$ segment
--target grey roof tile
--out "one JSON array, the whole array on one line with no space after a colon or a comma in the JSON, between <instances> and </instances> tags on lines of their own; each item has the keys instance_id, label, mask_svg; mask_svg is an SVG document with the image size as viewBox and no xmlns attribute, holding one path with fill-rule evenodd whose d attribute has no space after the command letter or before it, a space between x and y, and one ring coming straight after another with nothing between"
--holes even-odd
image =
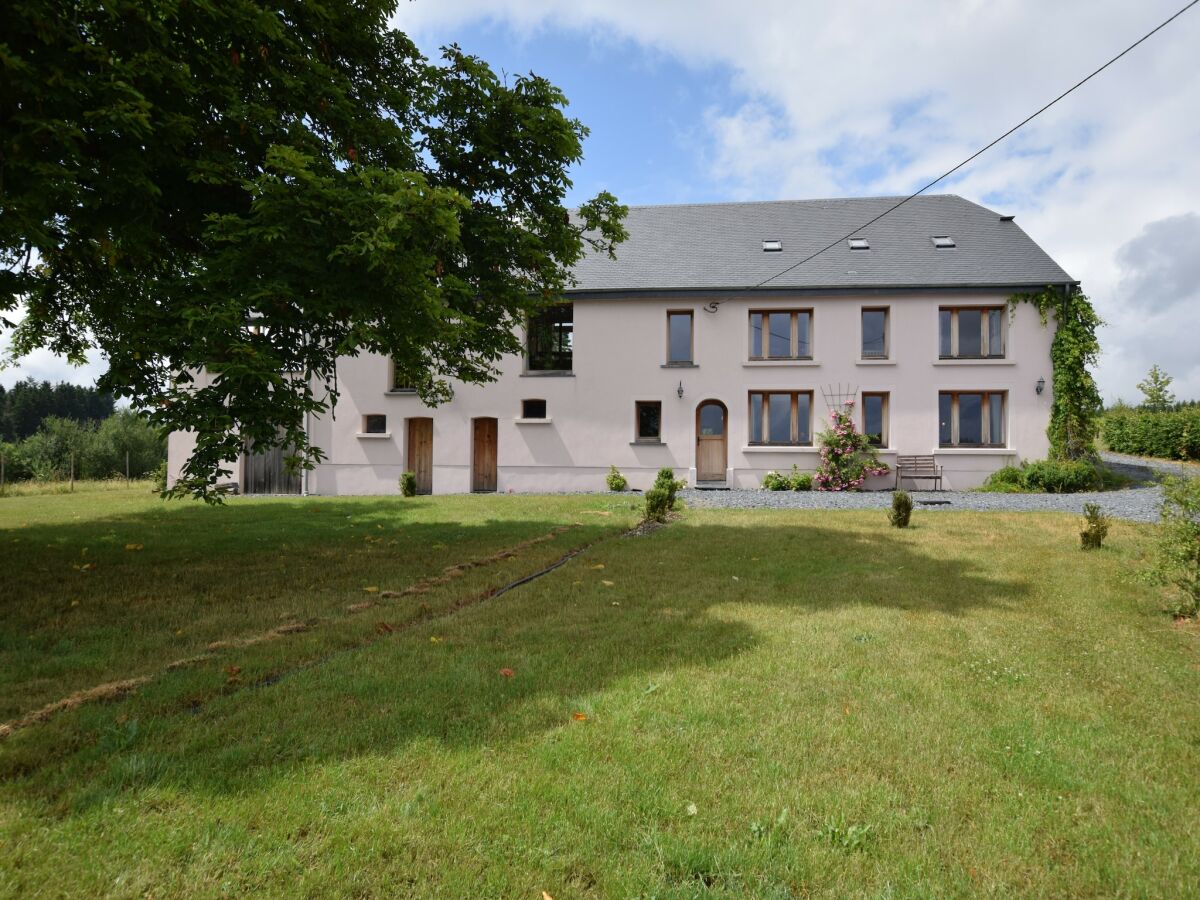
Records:
<instances>
[{"instance_id":1,"label":"grey roof tile","mask_svg":"<svg viewBox=\"0 0 1200 900\"><path fill-rule=\"evenodd\" d=\"M870 251L851 251L845 241L769 283L765 287L798 289L1040 286L1073 282L1072 278L1013 221L1003 221L999 214L955 195L918 196L864 230L854 230L902 198L891 197L631 207L625 223L630 239L618 246L616 261L591 252L573 270L578 284L572 291L720 290L750 288L849 233L869 239ZM954 249L938 250L930 239L936 235L950 235L958 244ZM763 240L782 240L783 252L763 252Z\"/></svg>"}]
</instances>

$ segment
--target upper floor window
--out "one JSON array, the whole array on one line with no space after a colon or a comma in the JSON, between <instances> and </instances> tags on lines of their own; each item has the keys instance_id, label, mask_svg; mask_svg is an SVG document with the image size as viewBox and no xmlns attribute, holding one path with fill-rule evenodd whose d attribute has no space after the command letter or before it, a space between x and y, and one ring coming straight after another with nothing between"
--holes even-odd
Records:
<instances>
[{"instance_id":1,"label":"upper floor window","mask_svg":"<svg viewBox=\"0 0 1200 900\"><path fill-rule=\"evenodd\" d=\"M749 355L751 359L810 359L812 355L812 310L762 310L750 312L750 340Z\"/></svg>"},{"instance_id":2,"label":"upper floor window","mask_svg":"<svg viewBox=\"0 0 1200 900\"><path fill-rule=\"evenodd\" d=\"M808 445L812 443L812 393L807 391L791 391L787 392L750 392L750 444Z\"/></svg>"},{"instance_id":3,"label":"upper floor window","mask_svg":"<svg viewBox=\"0 0 1200 900\"><path fill-rule=\"evenodd\" d=\"M544 309L529 319L527 348L528 354L527 366L530 371L571 371L573 366L573 306L569 302Z\"/></svg>"},{"instance_id":4,"label":"upper floor window","mask_svg":"<svg viewBox=\"0 0 1200 900\"><path fill-rule=\"evenodd\" d=\"M888 327L889 312L888 308L870 308L862 310L861 323L861 356L865 359L886 359L889 354Z\"/></svg>"},{"instance_id":5,"label":"upper floor window","mask_svg":"<svg viewBox=\"0 0 1200 900\"><path fill-rule=\"evenodd\" d=\"M944 358L1003 358L1005 354L1005 307L944 307L939 310L939 357Z\"/></svg>"},{"instance_id":6,"label":"upper floor window","mask_svg":"<svg viewBox=\"0 0 1200 900\"><path fill-rule=\"evenodd\" d=\"M941 447L974 446L1005 446L1005 407L1006 395L1002 392L940 392L939 397L939 443Z\"/></svg>"},{"instance_id":7,"label":"upper floor window","mask_svg":"<svg viewBox=\"0 0 1200 900\"><path fill-rule=\"evenodd\" d=\"M863 433L867 438L870 445L883 448L888 446L888 416L889 394L881 392L864 392L862 396L862 405Z\"/></svg>"},{"instance_id":8,"label":"upper floor window","mask_svg":"<svg viewBox=\"0 0 1200 900\"><path fill-rule=\"evenodd\" d=\"M635 421L636 431L635 438L636 442L653 443L661 443L662 405L660 401L636 401L635 406Z\"/></svg>"},{"instance_id":9,"label":"upper floor window","mask_svg":"<svg viewBox=\"0 0 1200 900\"><path fill-rule=\"evenodd\" d=\"M416 387L411 382L397 367L394 360L390 360L390 364L389 391L396 393L416 393Z\"/></svg>"},{"instance_id":10,"label":"upper floor window","mask_svg":"<svg viewBox=\"0 0 1200 900\"><path fill-rule=\"evenodd\" d=\"M669 311L667 315L668 330L667 337L667 363L673 365L688 365L694 362L694 319L692 311Z\"/></svg>"}]
</instances>

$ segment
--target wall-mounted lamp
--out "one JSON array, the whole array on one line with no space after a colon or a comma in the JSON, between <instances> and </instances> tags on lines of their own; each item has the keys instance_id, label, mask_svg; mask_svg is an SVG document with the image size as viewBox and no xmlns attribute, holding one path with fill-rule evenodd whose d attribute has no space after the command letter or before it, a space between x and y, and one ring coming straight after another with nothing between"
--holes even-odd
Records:
<instances>
[{"instance_id":1,"label":"wall-mounted lamp","mask_svg":"<svg viewBox=\"0 0 1200 900\"><path fill-rule=\"evenodd\" d=\"M682 399L684 395L684 390L681 380L676 392L679 399Z\"/></svg>"},{"instance_id":2,"label":"wall-mounted lamp","mask_svg":"<svg viewBox=\"0 0 1200 900\"><path fill-rule=\"evenodd\" d=\"M1040 396L1043 392L1045 387L1045 381L1044 377L1040 377L1036 383L1035 388L1036 394Z\"/></svg>"}]
</instances>

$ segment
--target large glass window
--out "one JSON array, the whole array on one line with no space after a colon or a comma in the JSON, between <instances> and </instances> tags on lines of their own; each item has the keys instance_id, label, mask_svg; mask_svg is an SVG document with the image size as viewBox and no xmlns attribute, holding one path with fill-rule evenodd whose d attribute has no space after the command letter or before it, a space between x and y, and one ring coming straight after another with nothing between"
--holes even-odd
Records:
<instances>
[{"instance_id":1,"label":"large glass window","mask_svg":"<svg viewBox=\"0 0 1200 900\"><path fill-rule=\"evenodd\" d=\"M533 371L571 371L573 366L573 306L568 303L546 308L530 319L528 329L528 370Z\"/></svg>"},{"instance_id":2,"label":"large glass window","mask_svg":"<svg viewBox=\"0 0 1200 900\"><path fill-rule=\"evenodd\" d=\"M694 321L692 311L683 312L668 312L668 364L693 364L693 327Z\"/></svg>"},{"instance_id":3,"label":"large glass window","mask_svg":"<svg viewBox=\"0 0 1200 900\"><path fill-rule=\"evenodd\" d=\"M877 358L887 358L889 352L888 345L888 311L885 307L876 309L863 309L862 314L862 341L861 354L864 359Z\"/></svg>"},{"instance_id":4,"label":"large glass window","mask_svg":"<svg viewBox=\"0 0 1200 900\"><path fill-rule=\"evenodd\" d=\"M1003 446L1005 442L1004 428L1006 395L1002 392L941 392L939 396L939 444L944 447L961 446Z\"/></svg>"},{"instance_id":5,"label":"large glass window","mask_svg":"<svg viewBox=\"0 0 1200 900\"><path fill-rule=\"evenodd\" d=\"M753 392L749 393L750 413L750 444L808 445L812 443L812 429L811 418L812 392L791 391L787 392Z\"/></svg>"},{"instance_id":6,"label":"large glass window","mask_svg":"<svg viewBox=\"0 0 1200 900\"><path fill-rule=\"evenodd\" d=\"M638 401L635 405L636 432L635 439L638 442L657 443L661 441L661 430L662 404L658 401Z\"/></svg>"},{"instance_id":7,"label":"large glass window","mask_svg":"<svg viewBox=\"0 0 1200 900\"><path fill-rule=\"evenodd\" d=\"M1003 358L1005 354L1005 319L1003 307L981 307L977 308L944 308L939 311L939 355L943 358Z\"/></svg>"},{"instance_id":8,"label":"large glass window","mask_svg":"<svg viewBox=\"0 0 1200 900\"><path fill-rule=\"evenodd\" d=\"M812 357L812 310L787 310L783 311L750 311L750 342L749 355L751 359L806 359Z\"/></svg>"},{"instance_id":9,"label":"large glass window","mask_svg":"<svg viewBox=\"0 0 1200 900\"><path fill-rule=\"evenodd\" d=\"M888 447L887 421L888 407L888 394L864 392L862 397L863 431L871 445L878 447Z\"/></svg>"}]
</instances>

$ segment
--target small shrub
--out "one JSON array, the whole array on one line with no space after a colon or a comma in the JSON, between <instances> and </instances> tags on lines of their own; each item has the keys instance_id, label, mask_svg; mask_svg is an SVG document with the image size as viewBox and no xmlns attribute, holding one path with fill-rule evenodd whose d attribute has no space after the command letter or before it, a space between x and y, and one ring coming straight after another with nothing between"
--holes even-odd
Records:
<instances>
[{"instance_id":1,"label":"small shrub","mask_svg":"<svg viewBox=\"0 0 1200 900\"><path fill-rule=\"evenodd\" d=\"M416 495L416 483L415 472L407 471L400 476L399 483L401 492L404 497L412 497Z\"/></svg>"},{"instance_id":2,"label":"small shrub","mask_svg":"<svg viewBox=\"0 0 1200 900\"><path fill-rule=\"evenodd\" d=\"M1024 476L1023 471L1020 467L1012 466L1004 466L989 475L982 486L981 490L989 492L1012 493L1024 491Z\"/></svg>"},{"instance_id":3,"label":"small shrub","mask_svg":"<svg viewBox=\"0 0 1200 900\"><path fill-rule=\"evenodd\" d=\"M658 472L654 483L654 487L665 491L668 497L668 509L675 509L675 504L677 491L686 487L686 481L675 479L673 470L668 467L663 467Z\"/></svg>"},{"instance_id":4,"label":"small shrub","mask_svg":"<svg viewBox=\"0 0 1200 900\"><path fill-rule=\"evenodd\" d=\"M1084 528L1080 533L1082 550L1100 549L1109 529L1109 519L1102 511L1100 505L1093 503L1088 503L1083 506L1085 522Z\"/></svg>"},{"instance_id":5,"label":"small shrub","mask_svg":"<svg viewBox=\"0 0 1200 900\"><path fill-rule=\"evenodd\" d=\"M898 490L893 494L889 520L892 526L902 528L909 526L913 505L911 497L906 491Z\"/></svg>"},{"instance_id":6,"label":"small shrub","mask_svg":"<svg viewBox=\"0 0 1200 900\"><path fill-rule=\"evenodd\" d=\"M813 474L805 472L803 473L793 471L790 481L790 488L794 491L811 491L813 488Z\"/></svg>"},{"instance_id":7,"label":"small shrub","mask_svg":"<svg viewBox=\"0 0 1200 900\"><path fill-rule=\"evenodd\" d=\"M1044 460L1027 463L1023 468L1023 485L1028 491L1054 493L1071 493L1096 489L1102 485L1102 480L1094 463L1086 460Z\"/></svg>"},{"instance_id":8,"label":"small shrub","mask_svg":"<svg viewBox=\"0 0 1200 900\"><path fill-rule=\"evenodd\" d=\"M1168 584L1175 591L1176 601L1172 611L1177 615L1195 618L1200 612L1200 477L1194 478L1169 478L1164 481L1156 564L1152 574L1158 582Z\"/></svg>"},{"instance_id":9,"label":"small shrub","mask_svg":"<svg viewBox=\"0 0 1200 900\"><path fill-rule=\"evenodd\" d=\"M162 461L153 472L153 482L154 490L161 494L165 492L167 488L168 472L166 461Z\"/></svg>"},{"instance_id":10,"label":"small shrub","mask_svg":"<svg viewBox=\"0 0 1200 900\"><path fill-rule=\"evenodd\" d=\"M776 471L769 471L763 477L761 484L761 489L769 491L783 491L792 489L789 477Z\"/></svg>"},{"instance_id":11,"label":"small shrub","mask_svg":"<svg viewBox=\"0 0 1200 900\"><path fill-rule=\"evenodd\" d=\"M628 486L627 480L617 468L614 464L610 469L606 477L606 483L609 490L615 492L622 492L626 490Z\"/></svg>"},{"instance_id":12,"label":"small shrub","mask_svg":"<svg viewBox=\"0 0 1200 900\"><path fill-rule=\"evenodd\" d=\"M645 521L662 522L666 520L667 514L671 507L670 493L664 488L655 486L645 492Z\"/></svg>"}]
</instances>

